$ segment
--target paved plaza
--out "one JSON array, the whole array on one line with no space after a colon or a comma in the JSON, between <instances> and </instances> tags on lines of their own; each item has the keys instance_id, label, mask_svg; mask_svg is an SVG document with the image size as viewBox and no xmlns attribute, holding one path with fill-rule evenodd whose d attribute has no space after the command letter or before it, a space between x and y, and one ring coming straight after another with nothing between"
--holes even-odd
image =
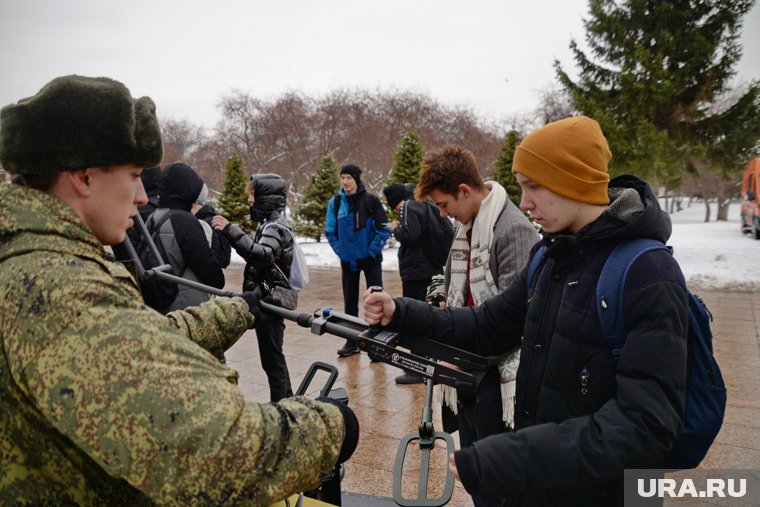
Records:
<instances>
[{"instance_id":1,"label":"paved plaza","mask_svg":"<svg viewBox=\"0 0 760 507\"><path fill-rule=\"evenodd\" d=\"M335 351L345 343L343 339L329 335L318 336L292 322L287 322L284 347L294 391L313 361L322 361L337 366L339 374L335 387L344 387L349 397L349 404L356 413L361 425L361 435L358 449L348 463L342 486L343 491L391 498L394 463L399 441L406 435L417 431L421 417L425 391L424 385L399 386L393 379L403 371L383 363L371 362L365 353L339 359ZM696 291L707 303L714 316L713 328L715 349L728 389L728 407L723 427L701 467L710 468L760 469L760 329L760 293L706 291ZM263 402L269 401L268 383L261 367L254 331L249 331L227 353L228 364L240 373L240 386L247 399ZM311 282L301 294L298 310L309 314L318 308L329 307L342 310L341 274L339 269L310 268ZM430 483L442 484L445 468L445 451L441 448L434 451L434 473ZM406 496L415 496L417 467L411 462L404 467L409 473L402 484ZM235 265L226 271L227 289L240 290L243 266ZM385 290L394 295L401 295L401 284L397 272L383 272ZM450 505L455 507L470 506L472 501L458 482ZM434 423L437 431L441 431L440 414L434 413Z\"/></svg>"}]
</instances>

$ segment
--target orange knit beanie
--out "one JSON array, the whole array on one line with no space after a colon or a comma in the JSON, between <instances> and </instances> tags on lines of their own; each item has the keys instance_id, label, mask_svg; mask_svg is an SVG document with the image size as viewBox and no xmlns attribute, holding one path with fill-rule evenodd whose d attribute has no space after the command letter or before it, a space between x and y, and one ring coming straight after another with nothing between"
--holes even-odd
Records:
<instances>
[{"instance_id":1,"label":"orange knit beanie","mask_svg":"<svg viewBox=\"0 0 760 507\"><path fill-rule=\"evenodd\" d=\"M576 116L550 123L536 130L527 136L517 148L514 157L512 171L523 175L555 193L576 201L596 205L606 205L610 203L607 191L610 178L607 171L607 163L612 158L607 142L598 123L594 120L585 116Z\"/></svg>"}]
</instances>

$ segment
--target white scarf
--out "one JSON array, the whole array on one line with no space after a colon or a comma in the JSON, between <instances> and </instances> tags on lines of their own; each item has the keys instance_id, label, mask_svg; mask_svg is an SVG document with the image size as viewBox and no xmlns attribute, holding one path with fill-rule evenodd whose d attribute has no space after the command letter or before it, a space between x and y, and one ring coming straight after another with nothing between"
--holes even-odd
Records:
<instances>
[{"instance_id":1,"label":"white scarf","mask_svg":"<svg viewBox=\"0 0 760 507\"><path fill-rule=\"evenodd\" d=\"M484 184L491 189L490 193L482 202L477 215L472 223L460 225L452 245L449 285L447 295L447 307L461 307L465 306L468 283L468 263L469 265L469 287L476 307L499 292L489 266L490 252L495 224L505 205L507 197L506 191L498 182L489 181ZM503 419L508 426L512 426L514 418L514 404L516 371L519 360L519 348L507 354L498 364L501 380ZM440 398L456 415L458 408L456 388L441 385ZM472 228L471 245L467 243L467 233Z\"/></svg>"}]
</instances>

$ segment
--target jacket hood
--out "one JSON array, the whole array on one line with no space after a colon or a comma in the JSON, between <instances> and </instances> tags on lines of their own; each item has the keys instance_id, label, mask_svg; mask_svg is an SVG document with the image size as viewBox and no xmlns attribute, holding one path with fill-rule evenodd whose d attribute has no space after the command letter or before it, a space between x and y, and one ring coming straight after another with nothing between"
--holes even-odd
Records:
<instances>
[{"instance_id":1,"label":"jacket hood","mask_svg":"<svg viewBox=\"0 0 760 507\"><path fill-rule=\"evenodd\" d=\"M251 216L254 221L261 222L268 220L275 212L282 213L286 206L287 186L287 182L280 176L276 174L257 174L252 177L254 197L254 204L251 208Z\"/></svg>"},{"instance_id":2,"label":"jacket hood","mask_svg":"<svg viewBox=\"0 0 760 507\"><path fill-rule=\"evenodd\" d=\"M666 243L670 237L672 230L671 218L660 206L650 187L644 180L632 175L622 175L611 180L609 186L610 205L596 220L587 225L575 235L564 233L548 234L544 232L543 242L548 245L553 245L550 256L555 257L569 256L571 251L575 251L578 243L593 242L598 245L636 238L652 238Z\"/></svg>"},{"instance_id":3,"label":"jacket hood","mask_svg":"<svg viewBox=\"0 0 760 507\"><path fill-rule=\"evenodd\" d=\"M609 186L610 205L600 218L588 226L588 234L595 239L603 240L608 238L617 240L639 238L649 238L659 240L666 244L672 232L672 226L670 217L660 206L656 197L647 183L639 177L631 175L622 175L611 180Z\"/></svg>"},{"instance_id":4,"label":"jacket hood","mask_svg":"<svg viewBox=\"0 0 760 507\"><path fill-rule=\"evenodd\" d=\"M342 197L344 197L352 201L358 198L362 193L366 193L366 188L363 181L360 181L357 185L356 191L352 194L348 195L342 187L338 190Z\"/></svg>"},{"instance_id":5,"label":"jacket hood","mask_svg":"<svg viewBox=\"0 0 760 507\"><path fill-rule=\"evenodd\" d=\"M190 167L184 164L178 163L170 165L164 169L163 185L159 199L159 208L179 209L184 210L189 212L193 203L194 203L202 191L204 183L198 174Z\"/></svg>"},{"instance_id":6,"label":"jacket hood","mask_svg":"<svg viewBox=\"0 0 760 507\"><path fill-rule=\"evenodd\" d=\"M103 247L73 209L65 203L52 195L33 189L13 184L0 185L0 263L7 258L29 252L41 250L40 245L44 243L44 249L53 252L61 252L94 257L101 257L105 254ZM71 250L75 243L77 251Z\"/></svg>"}]
</instances>

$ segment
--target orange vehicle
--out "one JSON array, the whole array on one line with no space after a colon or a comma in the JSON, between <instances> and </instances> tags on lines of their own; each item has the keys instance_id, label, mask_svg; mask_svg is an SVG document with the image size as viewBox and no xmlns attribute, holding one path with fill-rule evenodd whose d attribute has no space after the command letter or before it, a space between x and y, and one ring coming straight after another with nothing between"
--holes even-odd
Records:
<instances>
[{"instance_id":1,"label":"orange vehicle","mask_svg":"<svg viewBox=\"0 0 760 507\"><path fill-rule=\"evenodd\" d=\"M743 174L741 192L742 199L741 208L741 228L743 232L753 234L755 239L760 239L760 158L754 158L748 165Z\"/></svg>"}]
</instances>

